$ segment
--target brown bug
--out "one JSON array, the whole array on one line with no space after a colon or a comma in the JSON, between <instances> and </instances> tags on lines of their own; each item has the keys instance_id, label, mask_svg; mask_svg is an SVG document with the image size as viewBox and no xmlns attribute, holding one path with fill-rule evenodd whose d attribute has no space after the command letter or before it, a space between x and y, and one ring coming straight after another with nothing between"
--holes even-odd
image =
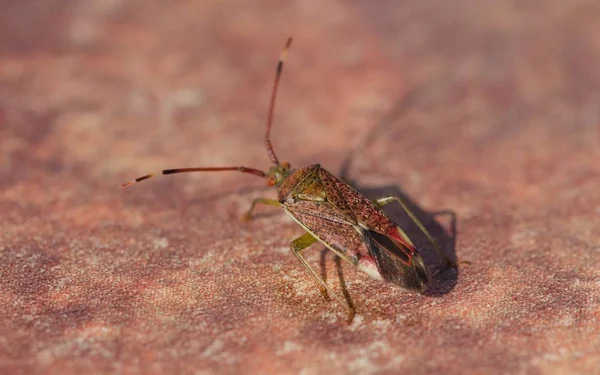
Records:
<instances>
[{"instance_id":1,"label":"brown bug","mask_svg":"<svg viewBox=\"0 0 600 375\"><path fill-rule=\"evenodd\" d=\"M427 230L398 197L386 196L372 201L317 164L292 170L289 163L279 161L271 145L270 136L276 96L285 57L292 41L289 37L278 61L266 126L265 141L266 150L273 164L267 173L256 169L241 166L227 167L208 167L167 169L159 173L146 175L120 185L126 187L160 174L164 175L191 172L236 171L253 174L266 179L268 185L276 188L279 199L256 198L246 213L242 216L242 221L250 220L255 206L260 204L280 207L307 232L290 243L291 249L316 283L325 298L330 294L341 304L349 308L349 321L354 315L354 308L330 288L324 280L314 271L301 254L303 250L319 241L338 256L354 265L374 278L394 283L420 293L427 289L431 281L430 272L415 246L403 231L380 207L397 201L433 245L438 255L447 260Z\"/></svg>"}]
</instances>

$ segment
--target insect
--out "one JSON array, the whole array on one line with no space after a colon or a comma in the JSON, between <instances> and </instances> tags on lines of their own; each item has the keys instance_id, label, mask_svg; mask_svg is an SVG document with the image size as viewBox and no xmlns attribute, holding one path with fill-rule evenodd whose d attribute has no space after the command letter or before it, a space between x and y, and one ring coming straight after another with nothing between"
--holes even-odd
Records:
<instances>
[{"instance_id":1,"label":"insect","mask_svg":"<svg viewBox=\"0 0 600 375\"><path fill-rule=\"evenodd\" d=\"M431 282L430 272L414 244L397 224L385 214L381 207L397 201L433 245L438 255L447 260L432 237L422 224L398 197L386 196L372 201L317 164L293 170L288 162L280 162L271 144L270 135L277 92L285 58L292 41L289 37L279 58L271 94L264 141L268 155L273 165L266 173L260 170L243 166L182 168L164 170L158 173L145 175L120 185L124 187L160 175L194 172L238 171L255 175L266 179L267 185L275 187L278 199L258 198L253 201L249 209L242 217L243 221L251 220L256 205L266 205L279 207L307 232L290 242L291 250L315 282L326 299L331 295L343 306L348 308L348 320L351 321L355 313L354 308L334 291L314 270L303 257L303 251L316 243L321 243L341 258L356 266L373 278L393 283L420 293L427 289Z\"/></svg>"}]
</instances>

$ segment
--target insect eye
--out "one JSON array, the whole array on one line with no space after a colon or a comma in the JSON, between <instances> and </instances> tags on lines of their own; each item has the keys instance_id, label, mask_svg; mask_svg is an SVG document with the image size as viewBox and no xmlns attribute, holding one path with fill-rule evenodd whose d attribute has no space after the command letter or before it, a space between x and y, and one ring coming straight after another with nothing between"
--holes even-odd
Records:
<instances>
[{"instance_id":1,"label":"insect eye","mask_svg":"<svg viewBox=\"0 0 600 375\"><path fill-rule=\"evenodd\" d=\"M287 162L283 162L281 163L282 167L286 168L284 169L289 169L290 167L290 163L286 161Z\"/></svg>"},{"instance_id":2,"label":"insect eye","mask_svg":"<svg viewBox=\"0 0 600 375\"><path fill-rule=\"evenodd\" d=\"M274 176L269 176L267 179L267 185L270 186L274 186L276 182Z\"/></svg>"}]
</instances>

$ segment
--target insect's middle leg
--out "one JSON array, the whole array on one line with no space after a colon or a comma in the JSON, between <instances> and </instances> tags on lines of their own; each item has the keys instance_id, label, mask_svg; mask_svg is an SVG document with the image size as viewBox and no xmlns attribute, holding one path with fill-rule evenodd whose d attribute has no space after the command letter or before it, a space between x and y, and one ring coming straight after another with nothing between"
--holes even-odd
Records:
<instances>
[{"instance_id":1,"label":"insect's middle leg","mask_svg":"<svg viewBox=\"0 0 600 375\"><path fill-rule=\"evenodd\" d=\"M454 262L444 254L439 246L429 232L424 226L421 222L414 214L399 197L395 196L388 196L375 199L374 202L377 206L381 207L390 203L395 202L399 203L402 208L411 219L423 233L432 244L437 254L440 258L444 259L449 267L455 267Z\"/></svg>"},{"instance_id":2,"label":"insect's middle leg","mask_svg":"<svg viewBox=\"0 0 600 375\"><path fill-rule=\"evenodd\" d=\"M274 206L280 207L281 205L279 201L275 199L261 198L257 198L253 200L253 201L250 208L249 209L245 214L240 217L240 220L244 222L250 221L252 218L252 214L254 210L256 205L259 204Z\"/></svg>"},{"instance_id":3,"label":"insect's middle leg","mask_svg":"<svg viewBox=\"0 0 600 375\"><path fill-rule=\"evenodd\" d=\"M317 242L317 239L309 233L305 233L305 234L297 238L290 243L290 248L300 261L310 275L317 284L321 292L326 299L329 299L328 294L333 296L341 305L347 307L349 311L348 320L350 322L354 316L355 312L353 307L346 301L331 289L327 284L312 268L301 254L301 252L316 242Z\"/></svg>"}]
</instances>

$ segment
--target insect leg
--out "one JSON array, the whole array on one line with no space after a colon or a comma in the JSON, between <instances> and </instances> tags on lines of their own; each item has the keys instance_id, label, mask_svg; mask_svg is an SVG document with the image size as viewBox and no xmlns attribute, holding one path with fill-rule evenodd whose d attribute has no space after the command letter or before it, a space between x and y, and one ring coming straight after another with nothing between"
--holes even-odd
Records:
<instances>
[{"instance_id":1,"label":"insect leg","mask_svg":"<svg viewBox=\"0 0 600 375\"><path fill-rule=\"evenodd\" d=\"M386 196L374 200L374 203L380 207L395 201L398 202L403 209L411 219L418 227L432 244L438 256L444 259L449 267L454 267L454 263L444 254L439 246L429 232L424 226L421 222L414 214L399 197L395 196Z\"/></svg>"},{"instance_id":2,"label":"insect leg","mask_svg":"<svg viewBox=\"0 0 600 375\"><path fill-rule=\"evenodd\" d=\"M318 241L317 239L309 233L305 233L305 234L297 238L290 243L290 248L297 257L319 287L320 291L327 300L329 300L329 294L333 296L341 305L348 308L348 322L351 322L355 314L354 308L342 298L333 291L326 283L312 268L301 254L302 251Z\"/></svg>"},{"instance_id":3,"label":"insect leg","mask_svg":"<svg viewBox=\"0 0 600 375\"><path fill-rule=\"evenodd\" d=\"M279 201L274 199L262 198L257 198L255 199L254 199L248 211L243 215L240 218L241 221L246 222L252 219L252 213L254 209L257 204L261 204L280 207L280 205Z\"/></svg>"}]
</instances>

